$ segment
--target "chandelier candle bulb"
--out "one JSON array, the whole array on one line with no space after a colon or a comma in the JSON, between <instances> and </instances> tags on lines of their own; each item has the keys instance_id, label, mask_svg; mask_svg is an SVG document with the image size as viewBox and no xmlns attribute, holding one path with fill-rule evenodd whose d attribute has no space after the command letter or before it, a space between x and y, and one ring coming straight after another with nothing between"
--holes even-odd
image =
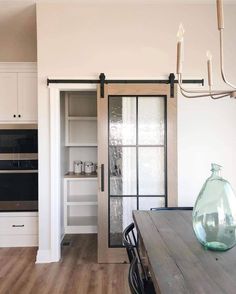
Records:
<instances>
[{"instance_id":1,"label":"chandelier candle bulb","mask_svg":"<svg viewBox=\"0 0 236 294\"><path fill-rule=\"evenodd\" d=\"M177 72L176 70L177 74L181 74L182 72L182 63L181 59L182 49L182 42L178 42L177 45Z\"/></svg>"},{"instance_id":2,"label":"chandelier candle bulb","mask_svg":"<svg viewBox=\"0 0 236 294\"><path fill-rule=\"evenodd\" d=\"M207 50L207 63L208 79L208 84L211 88L212 84L212 55L209 50L208 52Z\"/></svg>"},{"instance_id":3,"label":"chandelier candle bulb","mask_svg":"<svg viewBox=\"0 0 236 294\"><path fill-rule=\"evenodd\" d=\"M181 74L182 72L183 53L183 41L184 29L182 23L179 25L179 29L177 33L177 70L177 74Z\"/></svg>"},{"instance_id":4,"label":"chandelier candle bulb","mask_svg":"<svg viewBox=\"0 0 236 294\"><path fill-rule=\"evenodd\" d=\"M218 28L219 30L224 29L224 21L223 6L223 0L216 0L217 4L217 12Z\"/></svg>"}]
</instances>

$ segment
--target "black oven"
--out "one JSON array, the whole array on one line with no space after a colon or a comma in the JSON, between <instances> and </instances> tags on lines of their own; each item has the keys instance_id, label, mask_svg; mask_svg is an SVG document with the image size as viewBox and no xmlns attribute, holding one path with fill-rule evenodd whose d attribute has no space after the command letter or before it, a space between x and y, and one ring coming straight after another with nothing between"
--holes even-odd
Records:
<instances>
[{"instance_id":1,"label":"black oven","mask_svg":"<svg viewBox=\"0 0 236 294\"><path fill-rule=\"evenodd\" d=\"M38 145L37 130L35 125L2 125L0 128L0 211L38 211Z\"/></svg>"}]
</instances>

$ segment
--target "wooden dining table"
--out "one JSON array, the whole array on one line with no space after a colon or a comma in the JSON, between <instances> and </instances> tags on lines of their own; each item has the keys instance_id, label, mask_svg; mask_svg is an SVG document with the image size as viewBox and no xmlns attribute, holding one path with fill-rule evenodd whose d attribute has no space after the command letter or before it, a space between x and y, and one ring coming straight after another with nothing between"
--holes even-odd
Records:
<instances>
[{"instance_id":1,"label":"wooden dining table","mask_svg":"<svg viewBox=\"0 0 236 294\"><path fill-rule=\"evenodd\" d=\"M192 211L182 211L178 210L174 211L162 210L164 211L133 211L133 217L140 239L141 252L146 256L148 265L155 288L157 293L168 294L182 294L186 293L193 294L223 294L236 294L236 247L224 252L211 251L204 248L196 239L192 226Z\"/></svg>"}]
</instances>

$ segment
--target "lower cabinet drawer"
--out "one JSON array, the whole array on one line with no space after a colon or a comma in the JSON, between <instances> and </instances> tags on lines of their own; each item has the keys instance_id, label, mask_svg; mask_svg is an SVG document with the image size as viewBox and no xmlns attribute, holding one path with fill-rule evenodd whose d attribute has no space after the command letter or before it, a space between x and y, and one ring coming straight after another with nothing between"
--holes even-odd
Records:
<instances>
[{"instance_id":1,"label":"lower cabinet drawer","mask_svg":"<svg viewBox=\"0 0 236 294\"><path fill-rule=\"evenodd\" d=\"M30 235L34 235L38 234L38 217L34 216L36 217L0 217L0 235Z\"/></svg>"},{"instance_id":2,"label":"lower cabinet drawer","mask_svg":"<svg viewBox=\"0 0 236 294\"><path fill-rule=\"evenodd\" d=\"M0 235L0 248L3 247L37 247L38 245L38 235L32 235L26 234L28 235L22 235L18 234L16 235Z\"/></svg>"}]
</instances>

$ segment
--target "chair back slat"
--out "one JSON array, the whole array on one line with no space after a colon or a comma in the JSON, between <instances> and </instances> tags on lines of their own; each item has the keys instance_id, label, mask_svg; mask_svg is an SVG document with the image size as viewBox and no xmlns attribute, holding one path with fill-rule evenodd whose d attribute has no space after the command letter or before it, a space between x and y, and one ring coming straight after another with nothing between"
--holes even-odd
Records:
<instances>
[{"instance_id":1,"label":"chair back slat","mask_svg":"<svg viewBox=\"0 0 236 294\"><path fill-rule=\"evenodd\" d=\"M142 261L139 250L138 251L139 245L139 239L134 230L135 228L134 223L132 223L128 226L127 226L123 233L123 244L126 248L126 249L130 264L129 275L129 283L130 289L132 294L154 294L156 293L151 279L144 267Z\"/></svg>"},{"instance_id":2,"label":"chair back slat","mask_svg":"<svg viewBox=\"0 0 236 294\"><path fill-rule=\"evenodd\" d=\"M147 279L147 274L142 263L141 257L138 248L138 240L135 235L134 228L134 223L132 223L128 226L127 226L123 233L123 244L126 248L127 253L129 260L129 261L131 264L135 256L140 264L141 269L143 278L146 279Z\"/></svg>"},{"instance_id":3,"label":"chair back slat","mask_svg":"<svg viewBox=\"0 0 236 294\"><path fill-rule=\"evenodd\" d=\"M137 257L134 257L130 265L129 272L128 280L129 282L129 286L132 294L145 294L144 287L142 280L140 276L139 270L138 267L138 261Z\"/></svg>"}]
</instances>

